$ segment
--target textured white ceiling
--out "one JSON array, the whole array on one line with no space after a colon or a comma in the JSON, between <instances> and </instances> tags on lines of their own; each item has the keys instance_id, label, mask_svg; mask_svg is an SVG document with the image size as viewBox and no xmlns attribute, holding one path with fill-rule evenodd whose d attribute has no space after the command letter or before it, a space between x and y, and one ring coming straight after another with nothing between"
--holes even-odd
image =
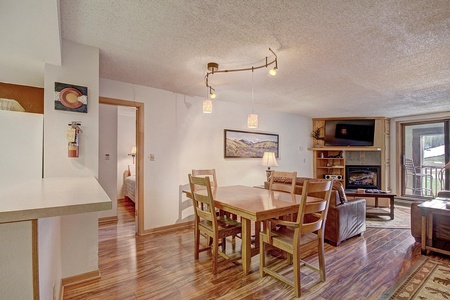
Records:
<instances>
[{"instance_id":1,"label":"textured white ceiling","mask_svg":"<svg viewBox=\"0 0 450 300\"><path fill-rule=\"evenodd\" d=\"M278 56L279 71L276 77L269 77L265 69L254 71L254 107L262 106L272 109L313 117L350 116L400 116L424 113L450 111L450 0L391 0L317 1L231 0L223 1L201 0L160 0L148 1L60 0L62 38L100 48L100 77L163 89L189 95L206 96L204 80L207 62L219 62L219 69L242 68L263 64L265 57L273 58L268 48L272 48ZM251 104L252 72L214 74L210 80L218 95L217 100Z\"/></svg>"}]
</instances>

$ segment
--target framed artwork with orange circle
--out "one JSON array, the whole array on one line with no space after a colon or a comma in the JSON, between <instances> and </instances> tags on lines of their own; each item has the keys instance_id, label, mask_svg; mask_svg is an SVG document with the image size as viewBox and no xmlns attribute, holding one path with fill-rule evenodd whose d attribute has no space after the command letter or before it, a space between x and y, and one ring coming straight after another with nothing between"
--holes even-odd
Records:
<instances>
[{"instance_id":1,"label":"framed artwork with orange circle","mask_svg":"<svg viewBox=\"0 0 450 300\"><path fill-rule=\"evenodd\" d=\"M70 84L63 83L59 82L55 82L55 109L58 110L70 111L74 112L87 113L88 104L87 97L87 93L88 89L87 87Z\"/></svg>"}]
</instances>

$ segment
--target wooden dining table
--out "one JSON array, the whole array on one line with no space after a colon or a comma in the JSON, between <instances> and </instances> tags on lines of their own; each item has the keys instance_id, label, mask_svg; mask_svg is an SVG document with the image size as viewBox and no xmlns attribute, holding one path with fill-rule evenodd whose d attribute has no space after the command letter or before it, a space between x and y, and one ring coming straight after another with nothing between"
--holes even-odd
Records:
<instances>
[{"instance_id":1,"label":"wooden dining table","mask_svg":"<svg viewBox=\"0 0 450 300\"><path fill-rule=\"evenodd\" d=\"M247 275L250 271L251 257L259 253L259 233L255 233L255 248L251 249L251 222L259 222L273 218L276 218L298 212L298 206L301 199L301 195L294 195L284 192L271 191L261 188L238 185L232 186L222 186L212 189L215 206L220 210L234 214L241 217L242 229L242 263L244 275ZM191 190L183 190L187 197L191 198Z\"/></svg>"}]
</instances>

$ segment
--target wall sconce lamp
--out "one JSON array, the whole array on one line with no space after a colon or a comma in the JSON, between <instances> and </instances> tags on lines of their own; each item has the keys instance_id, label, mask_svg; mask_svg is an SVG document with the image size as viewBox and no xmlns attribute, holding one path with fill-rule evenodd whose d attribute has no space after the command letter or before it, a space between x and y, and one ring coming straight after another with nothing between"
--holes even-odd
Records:
<instances>
[{"instance_id":1,"label":"wall sconce lamp","mask_svg":"<svg viewBox=\"0 0 450 300\"><path fill-rule=\"evenodd\" d=\"M131 151L132 152L128 154L128 156L132 156L133 160L133 164L135 163L136 151L136 146L133 146Z\"/></svg>"},{"instance_id":2,"label":"wall sconce lamp","mask_svg":"<svg viewBox=\"0 0 450 300\"><path fill-rule=\"evenodd\" d=\"M264 152L263 157L260 164L262 166L266 166L268 167L266 171L267 182L268 180L269 182L271 175L272 171L269 167L278 166L278 164L274 152Z\"/></svg>"}]
</instances>

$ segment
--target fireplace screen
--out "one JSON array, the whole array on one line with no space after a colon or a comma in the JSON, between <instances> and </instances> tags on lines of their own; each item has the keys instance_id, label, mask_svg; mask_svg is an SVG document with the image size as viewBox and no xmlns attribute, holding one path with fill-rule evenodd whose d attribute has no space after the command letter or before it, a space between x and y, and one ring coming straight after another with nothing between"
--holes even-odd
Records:
<instances>
[{"instance_id":1,"label":"fireplace screen","mask_svg":"<svg viewBox=\"0 0 450 300\"><path fill-rule=\"evenodd\" d=\"M346 183L345 185L346 189L356 189L360 188L367 189L381 189L380 166L346 166Z\"/></svg>"}]
</instances>

